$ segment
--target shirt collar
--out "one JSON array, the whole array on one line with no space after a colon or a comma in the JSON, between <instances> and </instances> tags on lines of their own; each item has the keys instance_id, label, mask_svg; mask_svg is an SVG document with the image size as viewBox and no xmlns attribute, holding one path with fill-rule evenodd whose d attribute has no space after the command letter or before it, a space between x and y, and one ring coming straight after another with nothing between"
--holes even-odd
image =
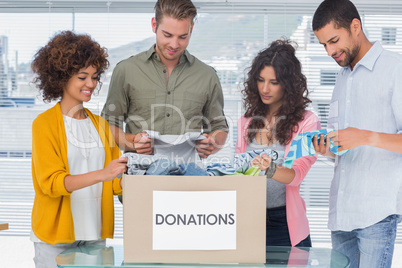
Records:
<instances>
[{"instance_id":1,"label":"shirt collar","mask_svg":"<svg viewBox=\"0 0 402 268\"><path fill-rule=\"evenodd\" d=\"M372 71L374 67L375 63L384 49L380 43L381 42L376 41L366 54L363 57L355 66L354 69L358 68L359 66L363 66L369 70ZM348 66L343 68L342 72L344 73L345 71L350 69L350 66Z\"/></svg>"},{"instance_id":2,"label":"shirt collar","mask_svg":"<svg viewBox=\"0 0 402 268\"><path fill-rule=\"evenodd\" d=\"M195 57L189 53L187 49L183 52L185 53L180 57L179 64L183 63L186 61L188 62L192 65L195 61ZM160 57L159 56L156 52L155 48L155 44L150 47L150 49L146 52L146 56L148 60L152 58L153 57L156 59L160 61Z\"/></svg>"}]
</instances>

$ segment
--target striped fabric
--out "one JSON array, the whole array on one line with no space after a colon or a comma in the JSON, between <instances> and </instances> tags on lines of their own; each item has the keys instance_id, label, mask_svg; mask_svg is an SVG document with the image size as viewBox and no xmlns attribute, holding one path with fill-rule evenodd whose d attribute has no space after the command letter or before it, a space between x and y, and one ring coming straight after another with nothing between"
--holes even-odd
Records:
<instances>
[{"instance_id":1,"label":"striped fabric","mask_svg":"<svg viewBox=\"0 0 402 268\"><path fill-rule=\"evenodd\" d=\"M288 154L284 161L283 166L288 168L292 167L295 160L304 156L312 156L316 154L313 144L312 140L314 136L318 134L318 142L320 142L320 134L324 134L324 137L326 141L326 136L329 132L336 131L333 129L320 129L320 130L309 132L303 132L298 135L292 140ZM335 154L340 156L344 154L349 150L342 151L338 151L339 146L335 146L332 140L330 146L330 151Z\"/></svg>"}]
</instances>

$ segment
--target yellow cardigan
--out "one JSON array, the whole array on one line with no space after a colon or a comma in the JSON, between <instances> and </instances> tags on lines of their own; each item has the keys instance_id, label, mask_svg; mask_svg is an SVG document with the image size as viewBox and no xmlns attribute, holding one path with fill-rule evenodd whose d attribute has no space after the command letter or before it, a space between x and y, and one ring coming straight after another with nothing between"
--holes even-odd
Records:
<instances>
[{"instance_id":1,"label":"yellow cardigan","mask_svg":"<svg viewBox=\"0 0 402 268\"><path fill-rule=\"evenodd\" d=\"M35 192L35 196L31 219L32 230L40 240L50 244L63 243L71 243L75 241L75 236L74 227L70 203L70 194L66 189L64 183L64 178L70 174L67 156L67 142L63 117L59 102L56 105L38 116L33 122L32 127L32 175ZM120 179L116 179L103 183L102 204L101 203L102 215L102 239L109 238L113 238L114 228L114 208L113 195L121 194ZM90 117L96 128L99 134L105 150L105 161L104 166L106 167L111 160L118 158L121 154L120 150L116 144L109 128L109 124L102 117L92 114L89 110L85 109L86 113Z\"/></svg>"}]
</instances>

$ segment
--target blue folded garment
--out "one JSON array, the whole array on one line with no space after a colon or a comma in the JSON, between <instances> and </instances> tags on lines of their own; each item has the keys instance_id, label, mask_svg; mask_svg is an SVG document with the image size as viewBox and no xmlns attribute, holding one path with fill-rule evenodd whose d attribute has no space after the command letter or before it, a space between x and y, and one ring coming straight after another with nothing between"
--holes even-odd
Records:
<instances>
[{"instance_id":1,"label":"blue folded garment","mask_svg":"<svg viewBox=\"0 0 402 268\"><path fill-rule=\"evenodd\" d=\"M292 167L295 160L302 157L307 156L312 156L316 154L313 144L312 140L314 136L318 134L318 142L320 142L320 134L324 134L324 142L326 142L326 136L329 132L336 131L333 129L320 129L320 130L309 132L304 132L299 134L292 140L289 151L285 160L284 161L283 166L288 168ZM339 146L335 146L332 140L329 148L331 152L339 156L344 154L349 150L342 151L338 151Z\"/></svg>"}]
</instances>

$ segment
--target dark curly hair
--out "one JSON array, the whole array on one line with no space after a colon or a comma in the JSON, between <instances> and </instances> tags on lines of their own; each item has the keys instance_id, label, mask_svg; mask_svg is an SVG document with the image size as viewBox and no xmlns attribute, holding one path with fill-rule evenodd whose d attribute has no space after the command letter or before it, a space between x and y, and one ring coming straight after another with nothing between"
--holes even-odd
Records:
<instances>
[{"instance_id":1,"label":"dark curly hair","mask_svg":"<svg viewBox=\"0 0 402 268\"><path fill-rule=\"evenodd\" d=\"M287 144L291 141L293 132L298 131L298 122L304 119L304 115L305 109L311 101L308 97L308 93L306 78L302 73L301 68L301 64L295 55L295 49L289 40L277 40L271 43L269 47L259 52L253 61L242 91L244 97L245 117L252 117L248 129L248 143L252 142L256 135L256 130L262 129L265 125L265 119L269 112L269 106L263 103L258 90L257 83L261 70L267 66L272 66L276 75L276 79L280 85L284 94L282 105L276 114L279 119L275 125L274 134L276 139L282 144Z\"/></svg>"},{"instance_id":2,"label":"dark curly hair","mask_svg":"<svg viewBox=\"0 0 402 268\"><path fill-rule=\"evenodd\" d=\"M62 31L51 38L48 44L38 50L34 57L31 67L36 76L32 81L39 89L45 102L49 102L53 100L57 100L61 98L64 90L70 78L74 75L78 73L80 69L92 66L96 68L98 72L98 77L97 82L99 82L101 76L109 66L108 56L106 48L102 47L88 35L84 34L77 34L71 31Z\"/></svg>"}]
</instances>

